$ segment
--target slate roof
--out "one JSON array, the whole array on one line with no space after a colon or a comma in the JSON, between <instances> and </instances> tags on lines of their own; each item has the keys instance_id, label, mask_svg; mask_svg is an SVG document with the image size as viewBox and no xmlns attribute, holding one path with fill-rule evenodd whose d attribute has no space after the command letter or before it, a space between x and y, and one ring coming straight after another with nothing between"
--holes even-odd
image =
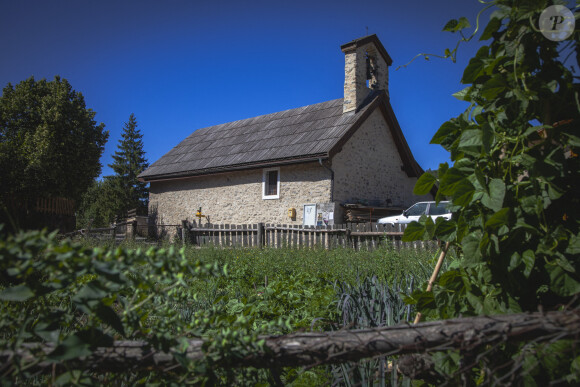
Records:
<instances>
[{"instance_id":1,"label":"slate roof","mask_svg":"<svg viewBox=\"0 0 580 387\"><path fill-rule=\"evenodd\" d=\"M384 114L391 115L394 122L389 123L398 148L409 169L407 174L415 175L420 169L413 158L392 111L388 98L383 91L370 95L365 104L355 112L343 113L343 98L279 112L199 129L195 131L138 176L143 180L149 181L190 176L257 167L261 167L327 159L337 152L352 134L376 107L380 106Z\"/></svg>"}]
</instances>

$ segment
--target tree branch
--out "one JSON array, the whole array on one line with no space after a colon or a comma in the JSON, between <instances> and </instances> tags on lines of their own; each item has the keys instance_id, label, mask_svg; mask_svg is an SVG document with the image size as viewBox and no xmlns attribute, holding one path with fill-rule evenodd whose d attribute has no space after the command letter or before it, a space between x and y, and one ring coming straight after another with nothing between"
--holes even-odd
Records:
<instances>
[{"instance_id":1,"label":"tree branch","mask_svg":"<svg viewBox=\"0 0 580 387\"><path fill-rule=\"evenodd\" d=\"M231 357L217 361L219 365L241 367L248 366L264 368L291 366L310 366L359 360L370 357L432 352L456 349L467 351L498 342L515 342L533 339L540 341L555 338L561 339L577 336L580 332L580 310L562 312L532 313L461 318L416 324L348 331L296 333L290 335L265 337L265 351L249 353L244 357ZM153 350L145 341L116 341L112 347L98 348L89 356L69 361L63 364L68 368L90 369L97 372L125 372L146 369L161 370L180 365L173 354ZM19 357L26 363L30 363L32 370L51 372L52 362L35 360L39 352L50 353L54 347L41 344L26 344L16 351L0 351L1 368L4 373L14 358ZM205 355L202 350L203 339L189 340L189 347L183 355L189 360L201 360Z\"/></svg>"}]
</instances>

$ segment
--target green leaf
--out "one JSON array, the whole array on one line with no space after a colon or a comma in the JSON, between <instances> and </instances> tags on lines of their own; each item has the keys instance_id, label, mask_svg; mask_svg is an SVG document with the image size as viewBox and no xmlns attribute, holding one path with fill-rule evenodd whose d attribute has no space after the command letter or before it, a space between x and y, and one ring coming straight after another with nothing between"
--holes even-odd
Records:
<instances>
[{"instance_id":1,"label":"green leaf","mask_svg":"<svg viewBox=\"0 0 580 387\"><path fill-rule=\"evenodd\" d=\"M459 130L459 126L455 123L450 121L446 121L448 122L443 123L431 140L429 144L442 144L443 141L447 140L450 136L455 134Z\"/></svg>"},{"instance_id":2,"label":"green leaf","mask_svg":"<svg viewBox=\"0 0 580 387\"><path fill-rule=\"evenodd\" d=\"M472 58L467 66L464 71L461 81L464 84L470 84L474 82L482 73L484 68L484 64L482 60L476 58Z\"/></svg>"},{"instance_id":3,"label":"green leaf","mask_svg":"<svg viewBox=\"0 0 580 387\"><path fill-rule=\"evenodd\" d=\"M458 26L459 22L457 19L452 19L448 21L443 28L442 31L455 32L456 30L454 29Z\"/></svg>"},{"instance_id":4,"label":"green leaf","mask_svg":"<svg viewBox=\"0 0 580 387\"><path fill-rule=\"evenodd\" d=\"M498 179L491 179L491 180L488 186L489 190L489 193L484 193L481 200L482 204L488 208L492 209L494 211L498 211L502 208L506 190L505 184L502 180Z\"/></svg>"},{"instance_id":5,"label":"green leaf","mask_svg":"<svg viewBox=\"0 0 580 387\"><path fill-rule=\"evenodd\" d=\"M475 189L479 191L484 192L488 192L486 179L483 173L480 168L475 168L474 170L474 174L476 181L474 185Z\"/></svg>"},{"instance_id":6,"label":"green leaf","mask_svg":"<svg viewBox=\"0 0 580 387\"><path fill-rule=\"evenodd\" d=\"M72 299L73 302L86 313L90 313L91 309L98 306L103 298L107 297L108 292L104 290L99 282L95 281L92 281L87 284L81 288L81 289Z\"/></svg>"},{"instance_id":7,"label":"green leaf","mask_svg":"<svg viewBox=\"0 0 580 387\"><path fill-rule=\"evenodd\" d=\"M90 344L85 341L79 334L75 334L68 337L49 354L48 358L52 360L60 361L69 360L81 357L90 355L92 352L90 348Z\"/></svg>"},{"instance_id":8,"label":"green leaf","mask_svg":"<svg viewBox=\"0 0 580 387\"><path fill-rule=\"evenodd\" d=\"M462 287L463 282L462 280L462 276L460 272L456 270L450 270L441 274L438 281L439 286L447 288L451 288L457 290ZM459 286L456 285L459 284Z\"/></svg>"},{"instance_id":9,"label":"green leaf","mask_svg":"<svg viewBox=\"0 0 580 387\"><path fill-rule=\"evenodd\" d=\"M494 142L494 138L495 134L491 126L487 122L483 124L482 123L481 128L482 134L481 139L483 147L485 152L489 154L491 150L491 148Z\"/></svg>"},{"instance_id":10,"label":"green leaf","mask_svg":"<svg viewBox=\"0 0 580 387\"><path fill-rule=\"evenodd\" d=\"M442 31L446 31L454 33L466 28L468 28L471 26L467 18L461 16L459 20L455 19L449 20L445 25Z\"/></svg>"},{"instance_id":11,"label":"green leaf","mask_svg":"<svg viewBox=\"0 0 580 387\"><path fill-rule=\"evenodd\" d=\"M28 286L24 285L20 285L5 289L0 293L0 300L7 301L12 301L21 302L27 300L35 295L33 291Z\"/></svg>"},{"instance_id":12,"label":"green leaf","mask_svg":"<svg viewBox=\"0 0 580 387\"><path fill-rule=\"evenodd\" d=\"M480 261L481 259L480 241L481 241L483 236L481 230L477 230L465 236L462 241L462 248L466 261L466 262L475 263Z\"/></svg>"},{"instance_id":13,"label":"green leaf","mask_svg":"<svg viewBox=\"0 0 580 387\"><path fill-rule=\"evenodd\" d=\"M490 79L483 84L481 91L481 95L485 98L489 100L494 100L502 91L506 90L507 86L503 77L499 75L495 75Z\"/></svg>"},{"instance_id":14,"label":"green leaf","mask_svg":"<svg viewBox=\"0 0 580 387\"><path fill-rule=\"evenodd\" d=\"M575 375L574 381L580 382L580 356L577 356L572 362L570 369L571 373L574 375Z\"/></svg>"},{"instance_id":15,"label":"green leaf","mask_svg":"<svg viewBox=\"0 0 580 387\"><path fill-rule=\"evenodd\" d=\"M522 259L521 255L517 252L514 252L511 257L510 259L510 263L508 267L508 271L510 272L516 269L520 264Z\"/></svg>"},{"instance_id":16,"label":"green leaf","mask_svg":"<svg viewBox=\"0 0 580 387\"><path fill-rule=\"evenodd\" d=\"M566 271L560 266L556 264L547 266L550 277L551 285L551 289L557 294L564 296L571 296L580 293L580 283L572 275L572 274Z\"/></svg>"},{"instance_id":17,"label":"green leaf","mask_svg":"<svg viewBox=\"0 0 580 387\"><path fill-rule=\"evenodd\" d=\"M474 309L475 313L478 314L482 314L483 312L483 308L484 306L482 301L481 298L470 292L466 292L466 297L468 301Z\"/></svg>"},{"instance_id":18,"label":"green leaf","mask_svg":"<svg viewBox=\"0 0 580 387\"><path fill-rule=\"evenodd\" d=\"M422 240L425 234L426 234L426 230L425 226L419 223L414 221L409 224L406 228L403 235L402 240L408 242L418 240Z\"/></svg>"},{"instance_id":19,"label":"green leaf","mask_svg":"<svg viewBox=\"0 0 580 387\"><path fill-rule=\"evenodd\" d=\"M47 322L42 322L37 323L34 327L34 333L44 340L51 343L56 343L59 339L61 330L58 322L59 316L55 315L52 315L53 321Z\"/></svg>"},{"instance_id":20,"label":"green leaf","mask_svg":"<svg viewBox=\"0 0 580 387\"><path fill-rule=\"evenodd\" d=\"M472 202L475 191L474 187L467 179L463 179L458 182L455 186L454 191L452 197L452 201L454 205L463 206L468 206Z\"/></svg>"},{"instance_id":21,"label":"green leaf","mask_svg":"<svg viewBox=\"0 0 580 387\"><path fill-rule=\"evenodd\" d=\"M464 101L471 102L470 92L471 86L469 86L457 92L451 95L459 100Z\"/></svg>"},{"instance_id":22,"label":"green leaf","mask_svg":"<svg viewBox=\"0 0 580 387\"><path fill-rule=\"evenodd\" d=\"M496 212L486 221L485 226L487 228L492 229L496 229L504 225L508 224L509 217L509 213L510 209L508 208L502 208L502 209Z\"/></svg>"},{"instance_id":23,"label":"green leaf","mask_svg":"<svg viewBox=\"0 0 580 387\"><path fill-rule=\"evenodd\" d=\"M548 183L546 183L546 184L548 188L548 197L552 200L556 200L560 198L566 191L563 189L559 187L554 184Z\"/></svg>"},{"instance_id":24,"label":"green leaf","mask_svg":"<svg viewBox=\"0 0 580 387\"><path fill-rule=\"evenodd\" d=\"M435 231L435 223L434 223L432 218L425 215L422 215L419 221L425 225L425 229L426 235L423 236L424 239L433 239Z\"/></svg>"},{"instance_id":25,"label":"green leaf","mask_svg":"<svg viewBox=\"0 0 580 387\"><path fill-rule=\"evenodd\" d=\"M468 147L472 147L476 146L478 147L482 145L482 133L480 129L470 129L463 131L461 136L458 148L460 149Z\"/></svg>"},{"instance_id":26,"label":"green leaf","mask_svg":"<svg viewBox=\"0 0 580 387\"><path fill-rule=\"evenodd\" d=\"M444 195L453 195L455 190L460 183L464 180L466 180L462 173L455 168L449 168L443 176L440 176L440 184L439 188L440 192Z\"/></svg>"},{"instance_id":27,"label":"green leaf","mask_svg":"<svg viewBox=\"0 0 580 387\"><path fill-rule=\"evenodd\" d=\"M580 147L580 137L577 136L570 133L568 133L564 132L563 134L567 136L569 138L568 143L570 145L576 147Z\"/></svg>"},{"instance_id":28,"label":"green leaf","mask_svg":"<svg viewBox=\"0 0 580 387\"><path fill-rule=\"evenodd\" d=\"M436 181L436 177L429 173L424 173L417 181L413 190L414 195L424 195L429 193L433 187Z\"/></svg>"},{"instance_id":29,"label":"green leaf","mask_svg":"<svg viewBox=\"0 0 580 387\"><path fill-rule=\"evenodd\" d=\"M575 255L580 254L580 236L578 235L573 235L569 238L568 245L568 246L565 252L569 254L571 254Z\"/></svg>"},{"instance_id":30,"label":"green leaf","mask_svg":"<svg viewBox=\"0 0 580 387\"><path fill-rule=\"evenodd\" d=\"M415 300L418 311L424 312L432 310L436 307L433 292L427 292L415 291L412 296Z\"/></svg>"},{"instance_id":31,"label":"green leaf","mask_svg":"<svg viewBox=\"0 0 580 387\"><path fill-rule=\"evenodd\" d=\"M491 38L494 33L498 31L498 30L501 26L501 20L497 18L492 18L487 25L482 34L480 38L480 41L487 40Z\"/></svg>"},{"instance_id":32,"label":"green leaf","mask_svg":"<svg viewBox=\"0 0 580 387\"><path fill-rule=\"evenodd\" d=\"M101 304L96 310L95 313L102 321L109 325L113 328L119 333L124 336L125 335L125 331L122 320L120 318L111 307L106 306Z\"/></svg>"},{"instance_id":33,"label":"green leaf","mask_svg":"<svg viewBox=\"0 0 580 387\"><path fill-rule=\"evenodd\" d=\"M529 249L522 254L522 260L525 266L525 268L523 273L526 278L528 278L534 266L535 262L535 255L533 251Z\"/></svg>"},{"instance_id":34,"label":"green leaf","mask_svg":"<svg viewBox=\"0 0 580 387\"><path fill-rule=\"evenodd\" d=\"M445 241L450 241L454 239L456 235L456 223L452 220L447 220L441 217L436 219L435 236L439 239Z\"/></svg>"},{"instance_id":35,"label":"green leaf","mask_svg":"<svg viewBox=\"0 0 580 387\"><path fill-rule=\"evenodd\" d=\"M471 27L471 26L467 18L465 17L460 17L459 22L456 28L459 30Z\"/></svg>"}]
</instances>

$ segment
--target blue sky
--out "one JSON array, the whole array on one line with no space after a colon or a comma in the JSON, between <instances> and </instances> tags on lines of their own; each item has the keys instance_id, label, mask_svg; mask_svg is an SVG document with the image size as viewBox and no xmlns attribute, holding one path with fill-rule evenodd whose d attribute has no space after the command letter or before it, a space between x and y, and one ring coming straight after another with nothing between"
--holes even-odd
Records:
<instances>
[{"instance_id":1,"label":"blue sky","mask_svg":"<svg viewBox=\"0 0 580 387\"><path fill-rule=\"evenodd\" d=\"M440 31L449 19L465 16L474 24L475 17L482 6L477 0L403 1L381 0L290 1L82 0L0 0L0 87L17 83L29 77L52 79L56 74L68 79L73 88L84 95L87 106L96 112L96 120L105 124L111 135L102 158L103 175L111 174L110 164L124 125L131 113L135 114L142 133L149 163L154 162L196 129L343 97L344 57L339 45L367 34L377 34L394 61L390 69L390 97L395 113L415 157L423 168L437 168L438 164L448 160L448 154L437 145L429 145L430 139L442 123L465 110L465 104L454 99L451 94L463 88L459 82L465 65L482 43L476 40L461 46L457 63L434 58L428 61L420 58L407 67L394 71L420 53L443 53L445 48L453 48L459 36ZM489 19L489 10L481 17L485 25Z\"/></svg>"}]
</instances>

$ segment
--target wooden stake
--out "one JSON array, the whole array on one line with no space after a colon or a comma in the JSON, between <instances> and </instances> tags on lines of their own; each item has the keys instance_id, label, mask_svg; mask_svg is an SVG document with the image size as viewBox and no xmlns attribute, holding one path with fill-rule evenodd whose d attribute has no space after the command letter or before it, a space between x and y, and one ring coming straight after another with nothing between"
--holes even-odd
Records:
<instances>
[{"instance_id":1,"label":"wooden stake","mask_svg":"<svg viewBox=\"0 0 580 387\"><path fill-rule=\"evenodd\" d=\"M432 290L435 281L441 268L444 259L448 250L450 243L448 242L447 241L439 257L438 261L436 265L433 273L429 280L428 285L426 291L429 292ZM414 324L416 324L420 322L422 316L420 312L416 315L415 321L414 319Z\"/></svg>"}]
</instances>

